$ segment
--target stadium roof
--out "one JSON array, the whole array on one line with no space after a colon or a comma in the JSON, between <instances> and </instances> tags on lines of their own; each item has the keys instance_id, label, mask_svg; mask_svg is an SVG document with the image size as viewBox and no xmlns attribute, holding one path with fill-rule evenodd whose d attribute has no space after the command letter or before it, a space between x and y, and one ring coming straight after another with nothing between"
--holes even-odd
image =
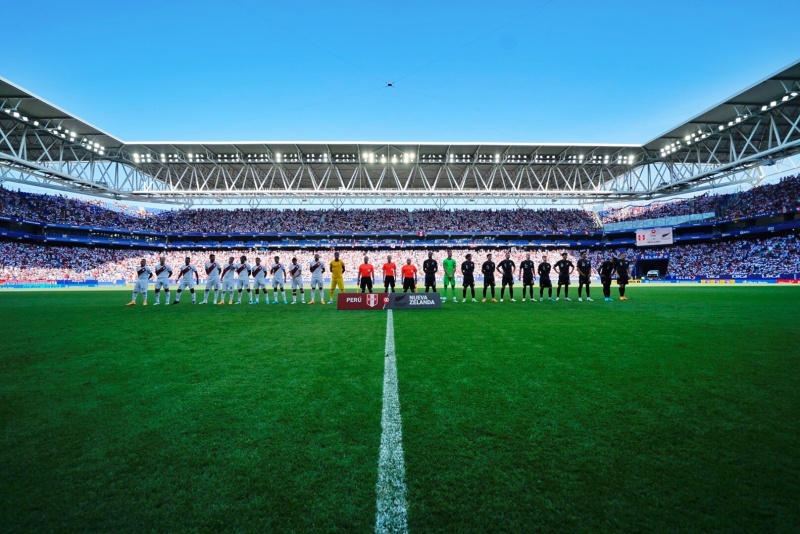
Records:
<instances>
[{"instance_id":1,"label":"stadium roof","mask_svg":"<svg viewBox=\"0 0 800 534\"><path fill-rule=\"evenodd\" d=\"M315 197L341 204L346 199L363 198L379 204L388 199L410 203L435 199L443 204L476 197L514 204L553 200L581 202L659 198L700 189L743 182L757 183L765 174L764 166L791 159L800 149L800 61L642 145L525 143L323 142L288 141L254 142L123 141L8 81L0 78L0 179L67 188L81 193L149 201L215 203L233 201L284 203Z\"/></svg>"}]
</instances>

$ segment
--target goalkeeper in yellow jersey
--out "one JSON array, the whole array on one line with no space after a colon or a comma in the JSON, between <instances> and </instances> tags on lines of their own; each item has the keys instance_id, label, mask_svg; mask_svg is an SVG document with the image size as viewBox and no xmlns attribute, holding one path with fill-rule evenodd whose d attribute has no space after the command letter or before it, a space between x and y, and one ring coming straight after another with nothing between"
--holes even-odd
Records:
<instances>
[{"instance_id":1,"label":"goalkeeper in yellow jersey","mask_svg":"<svg viewBox=\"0 0 800 534\"><path fill-rule=\"evenodd\" d=\"M330 262L331 282L329 303L333 303L333 298L336 287L338 287L342 293L345 291L343 275L345 271L345 263L339 258L339 254L337 251L334 255L334 260Z\"/></svg>"},{"instance_id":2,"label":"goalkeeper in yellow jersey","mask_svg":"<svg viewBox=\"0 0 800 534\"><path fill-rule=\"evenodd\" d=\"M444 277L443 278L444 286L443 297L443 301L447 301L447 289L449 285L452 289L452 298L453 302L457 302L456 295L456 281L455 277L456 265L456 260L452 258L452 251L448 250L447 253L447 258L443 260Z\"/></svg>"}]
</instances>

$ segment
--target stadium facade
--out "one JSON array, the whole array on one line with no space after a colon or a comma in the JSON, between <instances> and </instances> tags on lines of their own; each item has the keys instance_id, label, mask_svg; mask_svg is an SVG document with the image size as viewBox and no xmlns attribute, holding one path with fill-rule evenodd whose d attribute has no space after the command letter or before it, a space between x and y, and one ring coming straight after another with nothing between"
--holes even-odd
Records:
<instances>
[{"instance_id":1,"label":"stadium facade","mask_svg":"<svg viewBox=\"0 0 800 534\"><path fill-rule=\"evenodd\" d=\"M0 180L113 199L183 205L296 205L325 202L336 208L346 204L415 206L432 202L439 207L473 202L518 207L552 202L590 204L658 199L741 183L758 184L766 175L797 169L800 141L800 61L750 87L649 142L640 145L527 143L511 144L455 143L328 142L125 142L6 80L0 79Z\"/></svg>"}]
</instances>

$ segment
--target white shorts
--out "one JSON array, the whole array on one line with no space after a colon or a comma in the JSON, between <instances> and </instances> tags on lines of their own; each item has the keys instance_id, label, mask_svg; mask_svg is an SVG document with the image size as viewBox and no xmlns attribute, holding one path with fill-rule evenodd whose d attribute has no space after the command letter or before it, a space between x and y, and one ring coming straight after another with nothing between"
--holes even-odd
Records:
<instances>
[{"instance_id":1,"label":"white shorts","mask_svg":"<svg viewBox=\"0 0 800 534\"><path fill-rule=\"evenodd\" d=\"M238 279L237 282L237 286L239 290L245 289L249 291L250 287L250 283L248 279Z\"/></svg>"},{"instance_id":2,"label":"white shorts","mask_svg":"<svg viewBox=\"0 0 800 534\"><path fill-rule=\"evenodd\" d=\"M208 290L219 290L220 288L220 282L219 278L215 278L213 279L208 279L205 284L205 288Z\"/></svg>"},{"instance_id":3,"label":"white shorts","mask_svg":"<svg viewBox=\"0 0 800 534\"><path fill-rule=\"evenodd\" d=\"M282 280L277 280L273 279L272 284L273 288L278 288L279 286L282 291L284 284Z\"/></svg>"},{"instance_id":4,"label":"white shorts","mask_svg":"<svg viewBox=\"0 0 800 534\"><path fill-rule=\"evenodd\" d=\"M317 277L319 278L312 278L310 282L310 288L312 289L316 288L321 289L323 289L323 281L322 277Z\"/></svg>"},{"instance_id":5,"label":"white shorts","mask_svg":"<svg viewBox=\"0 0 800 534\"><path fill-rule=\"evenodd\" d=\"M292 278L291 283L292 290L301 289L302 291L303 287L303 282L302 278L297 278L299 279Z\"/></svg>"},{"instance_id":6,"label":"white shorts","mask_svg":"<svg viewBox=\"0 0 800 534\"><path fill-rule=\"evenodd\" d=\"M137 291L142 293L147 292L148 288L148 281L146 280L137 280L134 284L134 289Z\"/></svg>"},{"instance_id":7,"label":"white shorts","mask_svg":"<svg viewBox=\"0 0 800 534\"><path fill-rule=\"evenodd\" d=\"M265 279L260 279L262 280L254 280L253 284L253 288L256 290L262 289L266 291L267 287L267 283Z\"/></svg>"},{"instance_id":8,"label":"white shorts","mask_svg":"<svg viewBox=\"0 0 800 534\"><path fill-rule=\"evenodd\" d=\"M225 291L234 291L236 287L236 280L232 279L228 280L223 280L222 285L222 290Z\"/></svg>"},{"instance_id":9,"label":"white shorts","mask_svg":"<svg viewBox=\"0 0 800 534\"><path fill-rule=\"evenodd\" d=\"M195 288L195 280L191 278L182 278L180 282L179 289L181 291L185 290L186 288L193 289Z\"/></svg>"},{"instance_id":10,"label":"white shorts","mask_svg":"<svg viewBox=\"0 0 800 534\"><path fill-rule=\"evenodd\" d=\"M167 292L169 289L169 280L157 279L155 282L155 288L156 290L165 289Z\"/></svg>"}]
</instances>

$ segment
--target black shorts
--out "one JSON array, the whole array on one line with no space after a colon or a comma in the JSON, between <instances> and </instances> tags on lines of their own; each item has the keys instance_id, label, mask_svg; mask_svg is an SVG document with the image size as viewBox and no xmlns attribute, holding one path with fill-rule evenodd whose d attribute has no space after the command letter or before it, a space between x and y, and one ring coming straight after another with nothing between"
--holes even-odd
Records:
<instances>
[{"instance_id":1,"label":"black shorts","mask_svg":"<svg viewBox=\"0 0 800 534\"><path fill-rule=\"evenodd\" d=\"M513 276L509 275L504 275L502 278L502 285L509 285L513 286L514 283Z\"/></svg>"},{"instance_id":2,"label":"black shorts","mask_svg":"<svg viewBox=\"0 0 800 534\"><path fill-rule=\"evenodd\" d=\"M532 286L534 283L533 277L523 277L523 281L522 282L524 286Z\"/></svg>"},{"instance_id":3,"label":"black shorts","mask_svg":"<svg viewBox=\"0 0 800 534\"><path fill-rule=\"evenodd\" d=\"M434 286L434 288L436 284L436 280L435 275L426 275L425 279L425 283L426 287L429 286Z\"/></svg>"},{"instance_id":4,"label":"black shorts","mask_svg":"<svg viewBox=\"0 0 800 534\"><path fill-rule=\"evenodd\" d=\"M549 277L544 276L540 276L539 282L539 286L543 288L552 288L552 283Z\"/></svg>"},{"instance_id":5,"label":"black shorts","mask_svg":"<svg viewBox=\"0 0 800 534\"><path fill-rule=\"evenodd\" d=\"M627 285L629 282L630 278L627 276L619 276L617 280L618 285Z\"/></svg>"},{"instance_id":6,"label":"black shorts","mask_svg":"<svg viewBox=\"0 0 800 534\"><path fill-rule=\"evenodd\" d=\"M362 290L366 288L370 290L371 291L373 286L372 279L368 277L362 277L361 279L360 286Z\"/></svg>"},{"instance_id":7,"label":"black shorts","mask_svg":"<svg viewBox=\"0 0 800 534\"><path fill-rule=\"evenodd\" d=\"M393 276L385 276L384 279L384 286L386 287L390 287L394 288L395 286L395 277Z\"/></svg>"},{"instance_id":8,"label":"black shorts","mask_svg":"<svg viewBox=\"0 0 800 534\"><path fill-rule=\"evenodd\" d=\"M484 287L495 286L495 280L492 276L492 278L486 278L485 276L484 281Z\"/></svg>"},{"instance_id":9,"label":"black shorts","mask_svg":"<svg viewBox=\"0 0 800 534\"><path fill-rule=\"evenodd\" d=\"M609 277L601 277L600 280L602 285L611 285L612 281L613 280Z\"/></svg>"},{"instance_id":10,"label":"black shorts","mask_svg":"<svg viewBox=\"0 0 800 534\"><path fill-rule=\"evenodd\" d=\"M404 278L403 281L403 288L404 290L408 289L413 290L415 289L415 282L413 278Z\"/></svg>"},{"instance_id":11,"label":"black shorts","mask_svg":"<svg viewBox=\"0 0 800 534\"><path fill-rule=\"evenodd\" d=\"M475 281L474 282L474 278L472 275L468 275L470 276L465 275L463 281L462 286L466 288L467 287L474 287Z\"/></svg>"},{"instance_id":12,"label":"black shorts","mask_svg":"<svg viewBox=\"0 0 800 534\"><path fill-rule=\"evenodd\" d=\"M567 277L559 277L558 284L560 286L566 286L570 285L570 279Z\"/></svg>"},{"instance_id":13,"label":"black shorts","mask_svg":"<svg viewBox=\"0 0 800 534\"><path fill-rule=\"evenodd\" d=\"M579 275L579 283L586 285L590 285L591 281L590 277L588 276Z\"/></svg>"}]
</instances>

